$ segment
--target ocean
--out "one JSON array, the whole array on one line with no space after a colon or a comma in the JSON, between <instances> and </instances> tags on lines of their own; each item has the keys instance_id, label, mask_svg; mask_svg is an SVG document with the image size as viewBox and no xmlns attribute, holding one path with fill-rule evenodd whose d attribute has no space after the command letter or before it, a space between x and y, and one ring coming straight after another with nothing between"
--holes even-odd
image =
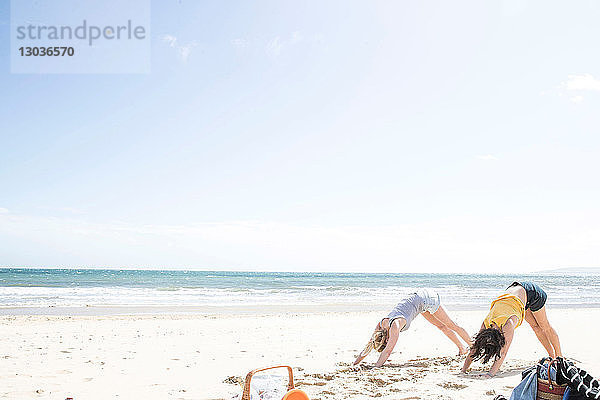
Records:
<instances>
[{"instance_id":1,"label":"ocean","mask_svg":"<svg viewBox=\"0 0 600 400\"><path fill-rule=\"evenodd\" d=\"M422 287L434 288L440 293L442 304L455 309L484 308L489 306L490 301L515 280L528 280L538 283L549 294L548 305L554 307L600 307L600 274L534 274L530 275L478 274L365 273L253 272L142 270L54 269L2 268L0 272L0 308L43 307L100 307L104 306L209 307L214 310L220 307L279 306L289 305L318 307L322 306L366 310L391 308L402 296Z\"/></svg>"}]
</instances>

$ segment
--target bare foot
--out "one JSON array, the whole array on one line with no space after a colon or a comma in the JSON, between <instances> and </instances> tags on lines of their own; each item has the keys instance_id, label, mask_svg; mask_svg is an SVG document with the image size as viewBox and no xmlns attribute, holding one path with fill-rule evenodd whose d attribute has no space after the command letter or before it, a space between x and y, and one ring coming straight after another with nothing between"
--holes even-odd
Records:
<instances>
[{"instance_id":1,"label":"bare foot","mask_svg":"<svg viewBox=\"0 0 600 400\"><path fill-rule=\"evenodd\" d=\"M459 349L459 354L457 355L462 356L463 356L467 354L469 352L469 348L467 347L463 347Z\"/></svg>"}]
</instances>

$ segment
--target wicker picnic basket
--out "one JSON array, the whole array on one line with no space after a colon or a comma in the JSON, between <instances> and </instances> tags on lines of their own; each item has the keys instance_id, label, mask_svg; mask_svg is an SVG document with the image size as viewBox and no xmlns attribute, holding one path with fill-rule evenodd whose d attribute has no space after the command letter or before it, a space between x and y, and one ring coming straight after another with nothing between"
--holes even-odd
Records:
<instances>
[{"instance_id":1,"label":"wicker picnic basket","mask_svg":"<svg viewBox=\"0 0 600 400\"><path fill-rule=\"evenodd\" d=\"M558 359L544 358L537 364L537 391L536 400L562 400L565 392L567 388L567 384L559 384L551 379L550 374L551 367L554 366L558 380L558 375L559 371L558 366ZM546 362L548 362L547 373L547 379L541 377L541 370Z\"/></svg>"},{"instance_id":2,"label":"wicker picnic basket","mask_svg":"<svg viewBox=\"0 0 600 400\"><path fill-rule=\"evenodd\" d=\"M251 382L252 378L256 373L268 370L279 368L287 368L289 378L287 391L281 400L309 400L308 396L301 390L295 388L293 378L293 372L291 366L280 365L282 366L276 366L256 369L249 372L246 377L244 385L244 389L241 400L251 400L250 397Z\"/></svg>"}]
</instances>

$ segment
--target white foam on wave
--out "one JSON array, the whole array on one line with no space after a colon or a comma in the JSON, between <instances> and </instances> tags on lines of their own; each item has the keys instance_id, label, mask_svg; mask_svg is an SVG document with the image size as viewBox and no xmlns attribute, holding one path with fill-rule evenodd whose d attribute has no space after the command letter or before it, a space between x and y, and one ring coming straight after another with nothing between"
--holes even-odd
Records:
<instances>
[{"instance_id":1,"label":"white foam on wave","mask_svg":"<svg viewBox=\"0 0 600 400\"><path fill-rule=\"evenodd\" d=\"M113 287L0 287L0 304L4 307L80 307L92 305L125 306L225 306L250 305L276 305L289 304L304 305L327 304L358 304L384 306L393 306L401 298L417 289L413 287L392 286L377 288L356 287L303 286L283 288L183 288L179 287L153 288ZM443 304L452 307L487 307L492 299L503 291L496 289L467 288L455 285L436 289L439 293ZM600 298L594 291L572 287L554 287L549 296L549 304L564 306L600 304Z\"/></svg>"}]
</instances>

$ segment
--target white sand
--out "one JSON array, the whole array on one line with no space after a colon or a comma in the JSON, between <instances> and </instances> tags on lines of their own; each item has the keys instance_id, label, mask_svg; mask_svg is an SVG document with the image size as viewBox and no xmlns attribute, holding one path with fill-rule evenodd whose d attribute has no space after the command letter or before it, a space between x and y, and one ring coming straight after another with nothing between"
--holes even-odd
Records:
<instances>
[{"instance_id":1,"label":"white sand","mask_svg":"<svg viewBox=\"0 0 600 400\"><path fill-rule=\"evenodd\" d=\"M497 378L484 380L458 374L463 361L453 356L456 352L454 345L421 317L414 321L409 331L403 333L389 363L381 369L363 370L349 367L355 355L364 345L382 312L312 313L269 315L237 315L75 316L0 316L0 399L64 399L68 397L84 400L116 398L129 399L229 399L241 390L237 384L224 383L225 378L244 376L250 369L276 364L290 364L295 368L297 384L313 399L355 399L377 397L384 399L491 399L496 394L510 395L510 389L520 381L520 371L545 354L526 322L518 329L506 363ZM599 327L600 309L550 310L549 317L559 333L566 355L580 361L579 365L600 377L600 349L595 345ZM485 311L450 311L451 316L471 333L479 327ZM365 362L372 364L377 356L373 353ZM483 368L475 363L475 369Z\"/></svg>"}]
</instances>

